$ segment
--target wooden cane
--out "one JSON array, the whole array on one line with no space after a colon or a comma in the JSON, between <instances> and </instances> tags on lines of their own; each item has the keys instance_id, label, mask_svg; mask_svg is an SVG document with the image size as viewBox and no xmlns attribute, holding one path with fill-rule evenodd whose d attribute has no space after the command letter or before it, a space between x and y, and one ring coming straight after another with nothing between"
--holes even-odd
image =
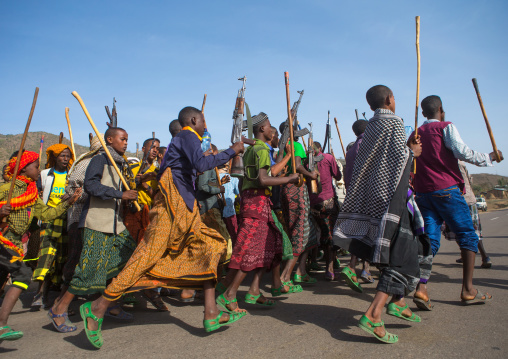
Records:
<instances>
[{"instance_id":1,"label":"wooden cane","mask_svg":"<svg viewBox=\"0 0 508 359\"><path fill-rule=\"evenodd\" d=\"M93 136L93 134L91 133L89 133L89 140L90 146L92 144Z\"/></svg>"},{"instance_id":2,"label":"wooden cane","mask_svg":"<svg viewBox=\"0 0 508 359\"><path fill-rule=\"evenodd\" d=\"M221 185L220 175L217 167L214 168L217 179L218 186L220 187ZM204 110L206 102L207 96L207 94L204 94L204 98L203 99L201 112L204 114ZM225 196L221 195L223 194L218 194L218 196L222 201L224 206L226 206L226 201ZM205 119L204 124L206 129L207 128L206 121ZM210 145L210 149L212 149L211 144Z\"/></svg>"},{"instance_id":3,"label":"wooden cane","mask_svg":"<svg viewBox=\"0 0 508 359\"><path fill-rule=\"evenodd\" d=\"M296 168L294 146L293 121L292 116L290 99L289 84L289 77L288 72L284 72L285 83L286 93L287 105L287 109L289 124L289 129L291 145L290 148L291 154L291 158L292 170L293 174L296 174ZM303 184L303 180L302 176L299 176L299 180L296 186L300 188Z\"/></svg>"},{"instance_id":4,"label":"wooden cane","mask_svg":"<svg viewBox=\"0 0 508 359\"><path fill-rule=\"evenodd\" d=\"M41 161L40 160L42 156L42 153L44 141L44 134L43 136L42 134L40 143L39 158L39 170L40 168Z\"/></svg>"},{"instance_id":5,"label":"wooden cane","mask_svg":"<svg viewBox=\"0 0 508 359\"><path fill-rule=\"evenodd\" d=\"M204 94L204 98L203 99L201 112L204 113L205 103L206 105L207 94Z\"/></svg>"},{"instance_id":6,"label":"wooden cane","mask_svg":"<svg viewBox=\"0 0 508 359\"><path fill-rule=\"evenodd\" d=\"M69 109L67 106L65 109L65 114L68 127L69 131L70 140L73 153L73 159L75 162L76 158L76 155L75 148L73 140L73 136L72 132L71 127L69 116Z\"/></svg>"},{"instance_id":7,"label":"wooden cane","mask_svg":"<svg viewBox=\"0 0 508 359\"><path fill-rule=\"evenodd\" d=\"M339 130L338 123L336 118L335 116L334 120L338 134L341 145L343 152L344 156L344 160L346 157L346 153L344 148L342 138L341 140L341 135Z\"/></svg>"},{"instance_id":8,"label":"wooden cane","mask_svg":"<svg viewBox=\"0 0 508 359\"><path fill-rule=\"evenodd\" d=\"M487 128L491 141L496 158L497 163L501 162L501 158L498 151L497 147L491 127L489 122L487 116L481 96L479 91L478 84L476 78L473 78L472 80L477 96L481 109Z\"/></svg>"},{"instance_id":9,"label":"wooden cane","mask_svg":"<svg viewBox=\"0 0 508 359\"><path fill-rule=\"evenodd\" d=\"M109 160L112 164L115 170L119 176L123 184L126 189L130 189L130 188L122 174L116 163L113 159L110 152L105 143L94 123L86 107L78 93L75 91L73 91L72 94L78 101L82 108L88 120L92 127L102 146ZM141 209L137 201L133 199L133 202L137 210L140 211Z\"/></svg>"},{"instance_id":10,"label":"wooden cane","mask_svg":"<svg viewBox=\"0 0 508 359\"><path fill-rule=\"evenodd\" d=\"M414 139L418 138L418 122L419 102L420 80L420 45L419 41L420 33L420 16L415 16L416 26L416 41L417 63L417 85L416 94L415 117L415 124ZM413 173L416 174L416 162L415 160L413 169Z\"/></svg>"},{"instance_id":11,"label":"wooden cane","mask_svg":"<svg viewBox=\"0 0 508 359\"><path fill-rule=\"evenodd\" d=\"M59 144L62 144L64 136L63 132L60 132L59 137Z\"/></svg>"},{"instance_id":12,"label":"wooden cane","mask_svg":"<svg viewBox=\"0 0 508 359\"><path fill-rule=\"evenodd\" d=\"M40 88L36 87L35 91L32 105L23 135L17 157L12 178L11 181L7 198L6 203L8 206L11 201L19 167L25 144L27 135L31 122L36 104L38 95L39 89ZM6 222L8 217L4 217L2 221ZM40 162L40 157L39 160Z\"/></svg>"}]
</instances>

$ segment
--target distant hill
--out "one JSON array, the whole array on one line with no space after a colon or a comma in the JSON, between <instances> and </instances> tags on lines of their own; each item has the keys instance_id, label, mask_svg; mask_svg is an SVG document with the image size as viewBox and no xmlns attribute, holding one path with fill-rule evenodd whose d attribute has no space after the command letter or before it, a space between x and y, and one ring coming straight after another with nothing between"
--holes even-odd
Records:
<instances>
[{"instance_id":1,"label":"distant hill","mask_svg":"<svg viewBox=\"0 0 508 359\"><path fill-rule=\"evenodd\" d=\"M499 175L480 173L482 174L472 174L471 176L473 179L473 189L476 195L478 195L482 192L487 192L491 190L496 186L500 185L502 186L508 184L508 177Z\"/></svg>"},{"instance_id":2,"label":"distant hill","mask_svg":"<svg viewBox=\"0 0 508 359\"><path fill-rule=\"evenodd\" d=\"M59 135L57 135L45 132L28 132L25 144L25 150L33 151L39 153L41 136L44 135L44 142L43 146L41 168L44 168L46 161L45 150L52 145L58 143L59 139ZM6 135L0 134L0 164L5 165L12 153L18 150L22 139L22 134L12 135ZM89 150L88 144L85 146L75 143L76 157L78 157ZM70 146L70 140L64 137L63 143ZM126 156L134 156L136 155L127 151Z\"/></svg>"}]
</instances>

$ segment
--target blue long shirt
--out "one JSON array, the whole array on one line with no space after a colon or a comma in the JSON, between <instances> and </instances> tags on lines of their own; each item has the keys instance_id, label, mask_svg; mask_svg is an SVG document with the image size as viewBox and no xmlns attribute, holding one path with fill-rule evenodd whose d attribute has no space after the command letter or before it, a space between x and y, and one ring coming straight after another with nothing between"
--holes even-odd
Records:
<instances>
[{"instance_id":1,"label":"blue long shirt","mask_svg":"<svg viewBox=\"0 0 508 359\"><path fill-rule=\"evenodd\" d=\"M230 148L216 155L204 156L203 152L201 148L201 143L196 134L187 130L183 130L174 137L168 146L167 150L162 162L158 177L160 178L167 167L171 168L174 184L191 212L193 209L196 193L194 186L197 172L202 173L213 168L224 164L235 156L235 151Z\"/></svg>"}]
</instances>

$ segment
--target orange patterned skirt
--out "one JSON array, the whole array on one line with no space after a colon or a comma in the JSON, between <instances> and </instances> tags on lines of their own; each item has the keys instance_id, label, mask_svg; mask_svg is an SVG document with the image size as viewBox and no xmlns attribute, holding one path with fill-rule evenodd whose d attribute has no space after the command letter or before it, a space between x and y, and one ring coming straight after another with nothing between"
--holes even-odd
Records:
<instances>
[{"instance_id":1,"label":"orange patterned skirt","mask_svg":"<svg viewBox=\"0 0 508 359\"><path fill-rule=\"evenodd\" d=\"M160 192L154 197L154 205L150 212L150 223L147 228L144 236L124 268L106 289L103 295L107 300L116 300L124 293L159 287L200 289L207 280L217 280L217 267L226 260L227 241L215 230L202 223L196 201L191 213L173 182L171 169L167 168L161 178L159 184Z\"/></svg>"}]
</instances>

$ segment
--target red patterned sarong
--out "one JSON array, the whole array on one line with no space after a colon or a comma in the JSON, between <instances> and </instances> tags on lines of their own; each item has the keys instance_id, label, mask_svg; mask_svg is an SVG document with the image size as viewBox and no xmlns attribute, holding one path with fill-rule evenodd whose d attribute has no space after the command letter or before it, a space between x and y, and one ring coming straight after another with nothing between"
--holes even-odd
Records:
<instances>
[{"instance_id":1,"label":"red patterned sarong","mask_svg":"<svg viewBox=\"0 0 508 359\"><path fill-rule=\"evenodd\" d=\"M271 214L270 199L265 193L265 189L250 189L242 192L242 197L240 213L241 217L238 230L237 240L234 246L229 268L234 269L239 269L246 272L259 268L266 268L269 270L281 263L282 255L282 236L275 225Z\"/></svg>"}]
</instances>

